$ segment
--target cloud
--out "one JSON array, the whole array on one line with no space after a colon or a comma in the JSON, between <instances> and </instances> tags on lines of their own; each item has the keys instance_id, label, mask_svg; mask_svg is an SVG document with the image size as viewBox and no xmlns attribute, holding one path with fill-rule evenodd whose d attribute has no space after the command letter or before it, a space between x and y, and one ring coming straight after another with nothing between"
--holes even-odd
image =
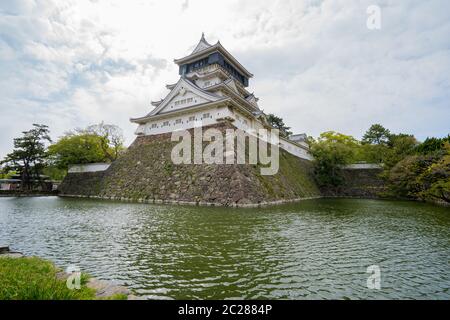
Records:
<instances>
[{"instance_id":1,"label":"cloud","mask_svg":"<svg viewBox=\"0 0 450 320\"><path fill-rule=\"evenodd\" d=\"M427 136L442 136L449 132L450 102L450 4L440 0L399 2L378 0L382 16L382 29L374 32L366 28L367 8L373 1L323 0L288 1L256 0L243 2L236 0L215 3L213 15L208 1L157 2L141 1L48 1L34 0L8 1L0 2L0 159L11 149L13 138L36 122L49 124L54 139L71 129L102 121L118 124L123 128L129 144L133 140L135 127L128 119L150 112L150 101L166 96L165 84L177 82L178 71L172 60L186 55L194 47L204 30L209 42L219 41L255 75L248 88L260 97L260 105L265 111L278 114L296 131L316 135L327 130L336 130L359 136L374 122L380 122L395 132L410 132L423 139Z\"/></svg>"}]
</instances>

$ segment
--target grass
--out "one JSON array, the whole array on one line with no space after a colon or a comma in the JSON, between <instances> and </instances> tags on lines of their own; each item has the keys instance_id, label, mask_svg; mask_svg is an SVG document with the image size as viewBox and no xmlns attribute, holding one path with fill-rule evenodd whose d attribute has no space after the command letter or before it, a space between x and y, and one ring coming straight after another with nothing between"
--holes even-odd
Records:
<instances>
[{"instance_id":1,"label":"grass","mask_svg":"<svg viewBox=\"0 0 450 320\"><path fill-rule=\"evenodd\" d=\"M62 271L51 262L35 257L11 258L0 258L0 300L91 300L96 299L95 290L85 286L89 277L88 275L82 273L81 282L81 288L77 290L72 290L66 287L66 281L57 277L57 273ZM126 295L115 295L107 299L125 299Z\"/></svg>"},{"instance_id":2,"label":"grass","mask_svg":"<svg viewBox=\"0 0 450 320\"><path fill-rule=\"evenodd\" d=\"M275 199L277 198L290 197L294 195L297 197L308 197L320 195L320 192L311 174L312 170L306 160L301 161L296 157L280 149L279 166L279 170L278 174L271 176L264 176L260 174L260 165L253 167L255 174L261 183L268 195Z\"/></svg>"}]
</instances>

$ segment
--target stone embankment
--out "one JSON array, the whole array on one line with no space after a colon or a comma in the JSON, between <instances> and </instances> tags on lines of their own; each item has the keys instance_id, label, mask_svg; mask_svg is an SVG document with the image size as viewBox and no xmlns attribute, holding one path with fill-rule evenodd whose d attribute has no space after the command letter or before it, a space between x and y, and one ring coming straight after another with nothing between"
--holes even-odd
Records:
<instances>
[{"instance_id":1,"label":"stone embankment","mask_svg":"<svg viewBox=\"0 0 450 320\"><path fill-rule=\"evenodd\" d=\"M151 136L139 136L123 155L119 158L105 171L79 173L69 173L64 180L60 187L60 195L67 196L85 197L151 203L171 203L205 205L214 205L240 207L248 207L282 203L320 197L320 192L313 178L312 165L310 161L300 159L291 154L280 149L279 170L277 174L270 176L261 175L261 164L186 164L174 165L171 159L172 148L179 142L172 142L170 133ZM225 122L212 126L222 132L234 128L230 123Z\"/></svg>"},{"instance_id":2,"label":"stone embankment","mask_svg":"<svg viewBox=\"0 0 450 320\"><path fill-rule=\"evenodd\" d=\"M380 198L381 194L387 190L384 181L380 176L383 172L383 168L346 168L342 169L343 182L340 186L333 188L322 188L321 192L324 197L341 197L358 198L373 199Z\"/></svg>"},{"instance_id":3,"label":"stone embankment","mask_svg":"<svg viewBox=\"0 0 450 320\"><path fill-rule=\"evenodd\" d=\"M103 171L87 172L69 172L59 188L61 196L101 199L160 204L204 205L238 207L254 207L278 204L323 197L345 197L376 198L384 189L383 181L379 176L381 168L366 168L359 166L344 169L344 184L338 188L319 189L315 181L312 162L297 157L281 149L279 159L279 169L277 174L270 176L261 175L261 164L213 164L172 164L171 151L178 142L172 142L170 133L150 136L138 136L128 150ZM222 131L235 128L231 123L226 122L210 126Z\"/></svg>"}]
</instances>

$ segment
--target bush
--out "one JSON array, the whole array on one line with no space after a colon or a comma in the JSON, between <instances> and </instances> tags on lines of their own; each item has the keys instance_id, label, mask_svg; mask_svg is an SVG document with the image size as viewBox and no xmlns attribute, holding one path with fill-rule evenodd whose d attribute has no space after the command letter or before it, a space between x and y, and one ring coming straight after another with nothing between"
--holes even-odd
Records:
<instances>
[{"instance_id":1,"label":"bush","mask_svg":"<svg viewBox=\"0 0 450 320\"><path fill-rule=\"evenodd\" d=\"M439 153L434 153L426 155L420 155L408 156L396 164L388 173L388 183L389 189L392 195L414 199L445 202L450 203L450 147L447 147Z\"/></svg>"}]
</instances>

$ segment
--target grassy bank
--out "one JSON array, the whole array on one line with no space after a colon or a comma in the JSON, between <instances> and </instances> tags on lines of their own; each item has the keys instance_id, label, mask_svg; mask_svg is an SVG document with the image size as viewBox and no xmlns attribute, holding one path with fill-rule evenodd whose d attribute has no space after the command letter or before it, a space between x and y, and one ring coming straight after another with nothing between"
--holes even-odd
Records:
<instances>
[{"instance_id":1,"label":"grassy bank","mask_svg":"<svg viewBox=\"0 0 450 320\"><path fill-rule=\"evenodd\" d=\"M13 258L3 257L0 260L0 300L89 300L96 299L96 291L86 286L89 277L83 273L81 280L81 288L77 290L71 290L67 287L65 277L58 276L62 271L49 261L34 257ZM112 299L124 299L123 295L118 295L109 298Z\"/></svg>"}]
</instances>

